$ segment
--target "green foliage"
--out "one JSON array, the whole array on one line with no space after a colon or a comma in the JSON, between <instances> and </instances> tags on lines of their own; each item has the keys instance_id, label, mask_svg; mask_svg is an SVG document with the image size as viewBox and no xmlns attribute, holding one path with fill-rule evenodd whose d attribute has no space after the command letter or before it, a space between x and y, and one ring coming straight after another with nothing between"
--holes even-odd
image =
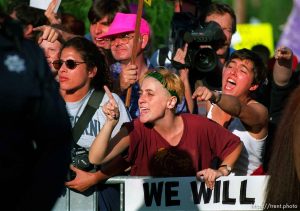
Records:
<instances>
[{"instance_id":1,"label":"green foliage","mask_svg":"<svg viewBox=\"0 0 300 211\"><path fill-rule=\"evenodd\" d=\"M262 22L268 22L272 24L273 28L274 37L275 43L279 38L281 31L282 25L285 23L290 12L293 4L293 0L246 0L246 22L250 22L250 19L254 17L258 19ZM152 51L167 44L170 28L170 22L172 17L173 11L173 6L172 1L162 0L152 0L152 4L150 8L146 3L144 6L144 16L149 22L152 28L152 45L150 51ZM61 10L64 12L70 13L74 15L79 19L83 20L85 24L86 28L86 32L88 32L89 26L89 22L87 18L87 14L90 7L92 3L92 0L62 0L61 6ZM0 0L0 4L1 8L7 9L7 5L12 2L17 2L30 1L28 0ZM215 0L217 1L229 4L234 8L234 0ZM127 2L132 2L137 3L137 0L127 0Z\"/></svg>"},{"instance_id":2,"label":"green foliage","mask_svg":"<svg viewBox=\"0 0 300 211\"><path fill-rule=\"evenodd\" d=\"M168 3L164 2L161 0L152 0L152 4L150 8L146 3L144 7L145 13L145 17L149 22L151 26L152 30L152 41L151 39L152 47L152 51L156 49L164 46L167 45L167 42L170 30L170 23L173 13L173 7L172 3L168 2Z\"/></svg>"},{"instance_id":3,"label":"green foliage","mask_svg":"<svg viewBox=\"0 0 300 211\"><path fill-rule=\"evenodd\" d=\"M277 42L282 32L282 27L286 22L289 14L293 5L293 1L291 0L279 1L281 0L246 0L246 10L245 8L246 16L246 22L250 22L254 18L262 22L267 22L271 24L273 28L273 34L275 43ZM169 33L170 25L171 17L172 19L173 10L172 1L156 0L152 0L152 7L145 5L146 17L149 21L152 27L153 32L152 41L152 50L166 45ZM222 2L228 4L234 8L234 0L215 0L218 2Z\"/></svg>"},{"instance_id":4,"label":"green foliage","mask_svg":"<svg viewBox=\"0 0 300 211\"><path fill-rule=\"evenodd\" d=\"M89 30L89 22L87 16L90 6L91 8L92 0L62 0L61 4L61 8L62 12L73 14L74 16L80 20L83 20L85 24L86 32L90 31Z\"/></svg>"},{"instance_id":5,"label":"green foliage","mask_svg":"<svg viewBox=\"0 0 300 211\"><path fill-rule=\"evenodd\" d=\"M279 38L282 31L282 27L286 22L289 14L290 14L292 6L293 6L293 1L291 0L286 0L282 1L278 0L261 0L256 4L250 4L251 1L247 1L247 20L249 21L252 17L256 17L257 18L262 22L266 22L271 23L273 29L274 41L277 42Z\"/></svg>"}]
</instances>

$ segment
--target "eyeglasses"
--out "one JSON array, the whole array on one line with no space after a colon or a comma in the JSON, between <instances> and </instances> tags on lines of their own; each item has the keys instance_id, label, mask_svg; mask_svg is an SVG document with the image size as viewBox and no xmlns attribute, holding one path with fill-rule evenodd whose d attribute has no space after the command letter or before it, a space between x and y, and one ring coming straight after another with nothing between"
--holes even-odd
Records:
<instances>
[{"instance_id":1,"label":"eyeglasses","mask_svg":"<svg viewBox=\"0 0 300 211\"><path fill-rule=\"evenodd\" d=\"M66 66L66 67L71 70L75 69L78 65L85 63L87 62L77 62L74 60L69 59L65 61L61 60L56 60L52 62L53 66L56 70L59 70L63 64L64 62Z\"/></svg>"},{"instance_id":2,"label":"eyeglasses","mask_svg":"<svg viewBox=\"0 0 300 211\"><path fill-rule=\"evenodd\" d=\"M135 37L133 36L135 35L124 34L122 35L121 35L111 38L110 41L111 46L115 46L116 44L117 39L123 44L128 44L129 40L130 40Z\"/></svg>"}]
</instances>

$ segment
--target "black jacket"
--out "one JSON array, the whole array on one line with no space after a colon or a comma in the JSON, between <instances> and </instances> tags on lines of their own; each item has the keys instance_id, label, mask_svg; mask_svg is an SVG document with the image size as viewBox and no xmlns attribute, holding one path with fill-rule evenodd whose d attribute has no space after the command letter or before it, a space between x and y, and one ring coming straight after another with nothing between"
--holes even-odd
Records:
<instances>
[{"instance_id":1,"label":"black jacket","mask_svg":"<svg viewBox=\"0 0 300 211\"><path fill-rule=\"evenodd\" d=\"M70 145L72 136L70 123L64 102L59 93L57 84L54 79L49 68L43 53L39 46L31 41L23 39L18 32L16 25L1 25L0 36L0 173L0 184L2 195L0 199L0 210L50 210L63 188L70 161Z\"/></svg>"}]
</instances>

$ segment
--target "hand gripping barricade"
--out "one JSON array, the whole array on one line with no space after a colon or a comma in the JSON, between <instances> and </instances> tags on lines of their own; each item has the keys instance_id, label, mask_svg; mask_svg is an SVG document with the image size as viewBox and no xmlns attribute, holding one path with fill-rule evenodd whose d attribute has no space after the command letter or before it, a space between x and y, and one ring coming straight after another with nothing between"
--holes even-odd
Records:
<instances>
[{"instance_id":1,"label":"hand gripping barricade","mask_svg":"<svg viewBox=\"0 0 300 211\"><path fill-rule=\"evenodd\" d=\"M231 176L221 177L217 179L214 189L210 190L203 181L199 181L194 177L171 177L163 178L143 177L123 176L110 178L105 184L120 184L120 211L139 211L144 210L151 211L164 210L162 211L183 210L221 210L223 211L228 210L232 211L247 210L261 210L265 207L269 206L271 208L275 206L279 206L289 208L299 208L297 204L274 205L264 204L265 192L266 185L270 176ZM69 205L66 200L64 206L56 207L56 210L65 211L86 210L97 211L97 207L90 206L90 201L82 200L77 201L73 205L75 198L69 197Z\"/></svg>"}]
</instances>

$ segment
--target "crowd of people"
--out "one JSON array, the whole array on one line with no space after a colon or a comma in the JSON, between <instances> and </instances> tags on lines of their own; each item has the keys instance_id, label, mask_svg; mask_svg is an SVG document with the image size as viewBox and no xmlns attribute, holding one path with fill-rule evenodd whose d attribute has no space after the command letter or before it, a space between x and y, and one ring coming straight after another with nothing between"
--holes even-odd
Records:
<instances>
[{"instance_id":1,"label":"crowd of people","mask_svg":"<svg viewBox=\"0 0 300 211\"><path fill-rule=\"evenodd\" d=\"M266 203L277 204L295 204L300 208L300 170L299 129L299 71L297 67L298 60L289 46L277 47L273 60L259 45L249 49L233 49L231 45L232 36L236 30L236 16L234 10L226 3L209 2L198 21L205 24L214 23L221 33L218 43L200 43L184 40L179 48L159 49L150 57L146 52L155 33L145 17L141 18L139 32L135 32L137 15L130 12L130 6L121 0L94 0L88 13L90 24L88 35L84 33L84 23L70 14L55 14L54 9L58 1L52 0L47 10L43 11L31 7L26 3L11 5L8 11L1 11L0 23L1 95L0 111L4 120L1 124L0 144L1 170L8 173L1 174L1 182L6 194L3 210L50 210L65 187L86 197L97 192L99 210L118 210L120 206L119 186L103 184L106 179L118 175L165 177L192 176L205 181L208 188L213 189L217 178L223 176L270 175L266 195ZM214 51L216 65L207 72L198 69L187 60L190 56L195 61L201 58L191 54L191 47L198 49L209 49ZM185 6L174 1L174 15L190 13L195 9L195 5ZM19 181L25 178L27 191L15 198L14 191L19 189ZM57 178L47 184L48 189L40 190L42 180L50 176ZM168 154L174 157L173 166L165 165ZM173 44L184 37L172 36ZM33 200L34 196L39 199L39 203ZM46 200L41 194L49 196ZM20 177L17 171L23 172ZM7 134L17 134L12 137ZM20 203L11 203L16 200Z\"/></svg>"}]
</instances>

